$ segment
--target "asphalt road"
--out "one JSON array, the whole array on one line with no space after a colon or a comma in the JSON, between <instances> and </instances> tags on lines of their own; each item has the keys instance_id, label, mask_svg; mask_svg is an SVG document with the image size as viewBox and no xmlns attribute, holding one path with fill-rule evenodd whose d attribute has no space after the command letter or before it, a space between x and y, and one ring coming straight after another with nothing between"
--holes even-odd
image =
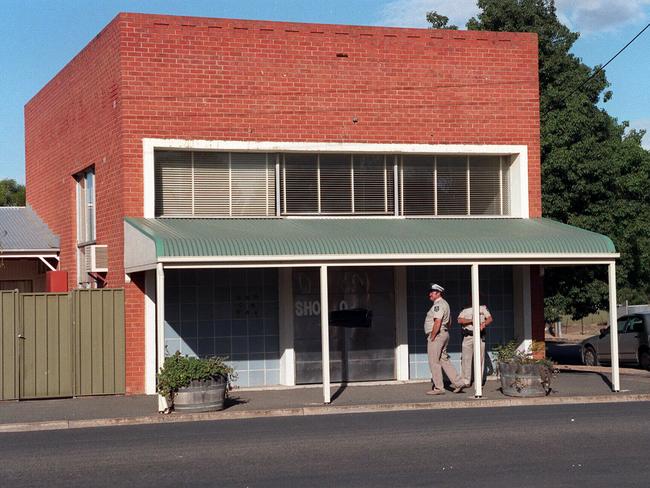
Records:
<instances>
[{"instance_id":1,"label":"asphalt road","mask_svg":"<svg viewBox=\"0 0 650 488\"><path fill-rule=\"evenodd\" d=\"M185 486L284 487L337 486L370 487L391 486L497 486L610 487L650 485L650 420L647 403L610 404L425 411L259 419L0 434L0 486Z\"/></svg>"}]
</instances>

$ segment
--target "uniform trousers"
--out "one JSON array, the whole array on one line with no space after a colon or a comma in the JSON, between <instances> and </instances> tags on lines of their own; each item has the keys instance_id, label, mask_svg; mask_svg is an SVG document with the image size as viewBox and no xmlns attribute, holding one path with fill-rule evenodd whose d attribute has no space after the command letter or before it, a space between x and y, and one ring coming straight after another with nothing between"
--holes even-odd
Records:
<instances>
[{"instance_id":1,"label":"uniform trousers","mask_svg":"<svg viewBox=\"0 0 650 488\"><path fill-rule=\"evenodd\" d=\"M462 343L461 375L463 383L467 385L472 382L472 371L474 340L473 336L464 336ZM481 378L483 378L485 347L485 342L483 338L481 338L481 363L480 368Z\"/></svg>"},{"instance_id":2,"label":"uniform trousers","mask_svg":"<svg viewBox=\"0 0 650 488\"><path fill-rule=\"evenodd\" d=\"M449 333L445 330L441 329L432 342L430 339L430 333L427 337L427 348L428 360L435 389L444 389L442 370L446 374L454 387L461 385L461 380L449 359L447 352L447 347L449 340Z\"/></svg>"}]
</instances>

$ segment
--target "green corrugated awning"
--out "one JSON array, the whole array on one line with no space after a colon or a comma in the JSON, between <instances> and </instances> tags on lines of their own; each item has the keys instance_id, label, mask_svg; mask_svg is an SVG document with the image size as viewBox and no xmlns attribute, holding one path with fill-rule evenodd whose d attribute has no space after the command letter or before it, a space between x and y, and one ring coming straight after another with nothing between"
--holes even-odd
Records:
<instances>
[{"instance_id":1,"label":"green corrugated awning","mask_svg":"<svg viewBox=\"0 0 650 488\"><path fill-rule=\"evenodd\" d=\"M618 255L611 240L606 236L546 219L498 219L368 218L208 219L161 219L125 218L125 267L129 270L157 262L240 262L275 263L355 261L387 261L404 262L428 260L467 261L497 260L503 262L530 260L569 262L613 261Z\"/></svg>"}]
</instances>

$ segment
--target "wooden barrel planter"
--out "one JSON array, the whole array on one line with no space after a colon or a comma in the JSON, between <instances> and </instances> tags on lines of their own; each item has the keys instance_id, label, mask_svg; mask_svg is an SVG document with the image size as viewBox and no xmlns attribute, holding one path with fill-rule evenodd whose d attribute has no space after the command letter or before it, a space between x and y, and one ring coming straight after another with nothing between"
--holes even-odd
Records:
<instances>
[{"instance_id":1,"label":"wooden barrel planter","mask_svg":"<svg viewBox=\"0 0 650 488\"><path fill-rule=\"evenodd\" d=\"M506 395L516 397L536 397L547 396L551 391L550 384L551 372L547 366L542 364L505 363L501 362L498 365L502 392Z\"/></svg>"},{"instance_id":2,"label":"wooden barrel planter","mask_svg":"<svg viewBox=\"0 0 650 488\"><path fill-rule=\"evenodd\" d=\"M222 410L224 407L227 383L226 377L219 376L208 380L193 380L189 386L179 389L174 398L174 410L181 412L190 412L195 413Z\"/></svg>"}]
</instances>

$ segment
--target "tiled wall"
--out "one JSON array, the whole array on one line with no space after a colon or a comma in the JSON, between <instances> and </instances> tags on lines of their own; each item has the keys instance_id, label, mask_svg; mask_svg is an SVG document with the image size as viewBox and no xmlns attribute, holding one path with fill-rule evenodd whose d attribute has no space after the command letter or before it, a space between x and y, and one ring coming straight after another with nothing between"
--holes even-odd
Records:
<instances>
[{"instance_id":1,"label":"tiled wall","mask_svg":"<svg viewBox=\"0 0 650 488\"><path fill-rule=\"evenodd\" d=\"M407 269L407 302L409 361L409 375L411 379L430 378L426 349L426 339L423 328L424 318L431 305L428 295L428 287L430 283L438 283L446 289L444 297L451 307L451 325L448 352L456 370L460 373L461 342L460 327L456 320L461 310L469 306L471 301L471 268L467 266L438 266L436 267L411 267ZM486 350L491 351L494 346L511 340L514 336L513 283L513 274L512 267L504 266L479 266L480 303L487 306L495 319L487 329L486 342Z\"/></svg>"},{"instance_id":2,"label":"tiled wall","mask_svg":"<svg viewBox=\"0 0 650 488\"><path fill-rule=\"evenodd\" d=\"M197 356L225 356L238 373L237 386L279 385L278 275L275 269L209 270L168 270L165 275L165 337L166 353L171 354L178 350L183 354Z\"/></svg>"}]
</instances>

